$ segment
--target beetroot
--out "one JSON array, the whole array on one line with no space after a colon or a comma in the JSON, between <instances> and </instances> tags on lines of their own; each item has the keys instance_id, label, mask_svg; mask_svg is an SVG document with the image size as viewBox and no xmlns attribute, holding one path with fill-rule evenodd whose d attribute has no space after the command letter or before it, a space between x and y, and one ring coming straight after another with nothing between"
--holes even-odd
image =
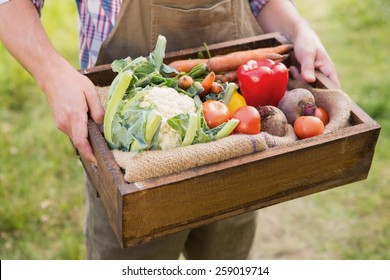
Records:
<instances>
[{"instance_id":1,"label":"beetroot","mask_svg":"<svg viewBox=\"0 0 390 280\"><path fill-rule=\"evenodd\" d=\"M261 130L270 134L276 136L282 137L286 135L288 129L288 125L286 117L282 111L281 110L274 106L268 105L269 106L265 106L257 107L258 112L259 111L261 119Z\"/></svg>"},{"instance_id":2,"label":"beetroot","mask_svg":"<svg viewBox=\"0 0 390 280\"><path fill-rule=\"evenodd\" d=\"M315 101L314 97L310 91L303 88L297 88L290 91L286 91L285 96L279 101L278 108L283 111L287 119L288 123L293 124L296 119L300 116L314 116L316 109Z\"/></svg>"}]
</instances>

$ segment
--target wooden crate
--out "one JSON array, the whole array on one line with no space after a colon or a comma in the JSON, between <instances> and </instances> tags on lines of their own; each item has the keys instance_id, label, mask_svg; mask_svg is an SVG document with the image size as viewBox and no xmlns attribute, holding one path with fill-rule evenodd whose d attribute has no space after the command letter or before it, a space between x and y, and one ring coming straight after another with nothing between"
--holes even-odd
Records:
<instances>
[{"instance_id":1,"label":"wooden crate","mask_svg":"<svg viewBox=\"0 0 390 280\"><path fill-rule=\"evenodd\" d=\"M81 157L82 162L88 176L103 202L111 224L122 248L146 242L158 237L203 225L240 214L361 180L367 178L381 127L353 102L351 113L351 126L332 133L309 139L299 140L294 145L282 148L277 147L226 161L192 169L179 173L129 184L124 181L123 174L116 162L101 133L101 128L90 119L89 124L89 137L98 162L98 168L94 167ZM208 46L212 55L223 54L237 50L278 45L283 42L283 38L276 34L267 34L262 36ZM83 72L98 86L108 86L114 77L109 64L89 69ZM185 57L196 57L201 48L169 53L166 57L166 62ZM318 72L316 87L331 87L331 81Z\"/></svg>"}]
</instances>

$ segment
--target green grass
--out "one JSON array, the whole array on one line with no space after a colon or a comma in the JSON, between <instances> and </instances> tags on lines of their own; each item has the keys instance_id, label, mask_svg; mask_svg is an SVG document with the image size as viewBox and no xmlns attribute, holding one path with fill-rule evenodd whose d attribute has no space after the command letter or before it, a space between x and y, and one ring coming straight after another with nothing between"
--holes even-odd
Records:
<instances>
[{"instance_id":1,"label":"green grass","mask_svg":"<svg viewBox=\"0 0 390 280\"><path fill-rule=\"evenodd\" d=\"M390 82L387 70L390 60L388 49L390 42L388 31L390 27L390 2L383 0L358 1L348 0L315 1L317 6L313 7L313 1L301 0L296 2L300 11L316 30L337 66L339 76L343 88L355 102L380 124L382 128L371 169L367 180L351 184L265 209L260 212L258 240L253 253L253 257L275 259L390 259L390 223L389 219L390 209L390 176L388 170L390 155L390 102L387 95L390 90Z\"/></svg>"},{"instance_id":2,"label":"green grass","mask_svg":"<svg viewBox=\"0 0 390 280\"><path fill-rule=\"evenodd\" d=\"M0 102L1 106L0 117L0 157L1 161L0 180L0 259L79 259L85 256L82 233L84 202L83 170L73 151L68 138L56 129L51 113L44 96L28 73L15 62L1 44L0 49L0 81L1 91ZM47 1L42 18L55 47L77 68L77 14L73 1L68 1L57 5L52 1Z\"/></svg>"},{"instance_id":3,"label":"green grass","mask_svg":"<svg viewBox=\"0 0 390 280\"><path fill-rule=\"evenodd\" d=\"M390 81L387 71L390 60L388 49L390 42L388 32L390 25L388 0L357 1L349 0L315 1L301 0L296 1L298 8L318 33L337 66L343 88L355 102L380 123L382 128L370 174L366 180L267 208L260 211L256 243L252 252L252 258L281 259L390 259L390 222L389 218L390 200L390 176L387 171L390 157L390 122L388 93L390 89ZM83 170L73 151L68 138L56 129L51 113L44 96L28 73L13 60L0 45L0 215L0 259L83 259L85 254L82 232L84 209L84 177ZM42 19L55 46L74 66L78 68L77 35L77 13L73 0L67 0L60 3L47 0Z\"/></svg>"}]
</instances>

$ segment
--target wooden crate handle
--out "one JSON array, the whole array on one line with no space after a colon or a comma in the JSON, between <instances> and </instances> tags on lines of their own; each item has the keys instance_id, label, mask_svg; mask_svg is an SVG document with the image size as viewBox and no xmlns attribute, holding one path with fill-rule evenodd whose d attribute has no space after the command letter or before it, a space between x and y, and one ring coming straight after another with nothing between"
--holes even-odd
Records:
<instances>
[{"instance_id":1,"label":"wooden crate handle","mask_svg":"<svg viewBox=\"0 0 390 280\"><path fill-rule=\"evenodd\" d=\"M315 74L317 80L317 84L319 81L319 84L324 86L325 87L329 89L338 89L341 87L338 85L332 80L324 74L318 70L317 71L316 69Z\"/></svg>"}]
</instances>

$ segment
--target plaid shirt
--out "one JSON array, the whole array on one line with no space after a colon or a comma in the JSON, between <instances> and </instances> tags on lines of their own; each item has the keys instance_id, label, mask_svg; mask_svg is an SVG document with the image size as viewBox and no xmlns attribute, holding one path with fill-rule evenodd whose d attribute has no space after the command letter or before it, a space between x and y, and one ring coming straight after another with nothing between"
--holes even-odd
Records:
<instances>
[{"instance_id":1,"label":"plaid shirt","mask_svg":"<svg viewBox=\"0 0 390 280\"><path fill-rule=\"evenodd\" d=\"M87 68L93 66L96 61L101 44L110 32L115 24L116 19L119 13L120 7L122 0L76 0L79 16L80 25L79 32L79 47L80 51L79 58L81 68ZM248 0L253 14L257 16L262 8L269 0ZM45 0L31 0L36 7L39 14L40 14ZM6 2L11 0L0 0L0 5Z\"/></svg>"}]
</instances>

